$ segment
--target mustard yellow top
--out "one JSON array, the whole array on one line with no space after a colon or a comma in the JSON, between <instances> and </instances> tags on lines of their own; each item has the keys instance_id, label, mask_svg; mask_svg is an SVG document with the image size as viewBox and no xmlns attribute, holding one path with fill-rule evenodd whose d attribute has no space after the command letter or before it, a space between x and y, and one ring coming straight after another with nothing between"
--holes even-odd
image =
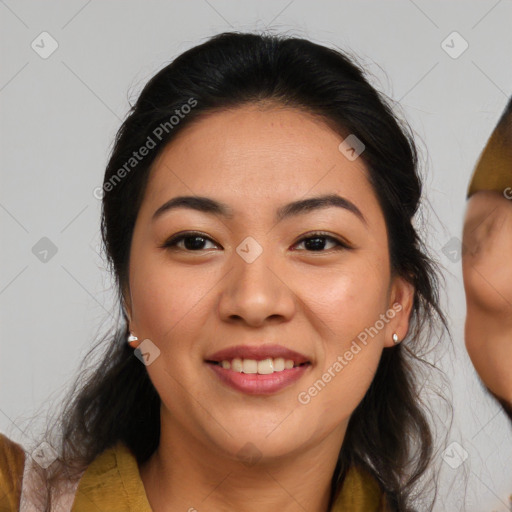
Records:
<instances>
[{"instance_id":1,"label":"mustard yellow top","mask_svg":"<svg viewBox=\"0 0 512 512\"><path fill-rule=\"evenodd\" d=\"M71 512L90 512L94 510L113 512L152 512L140 476L136 458L126 446L119 442L115 447L107 449L89 465L79 482ZM342 487L330 512L384 512L388 511L384 494L375 480L369 475L352 468L347 474ZM25 455L23 448L0 433L0 512L18 511L19 507Z\"/></svg>"},{"instance_id":2,"label":"mustard yellow top","mask_svg":"<svg viewBox=\"0 0 512 512\"><path fill-rule=\"evenodd\" d=\"M512 97L483 150L477 163L470 183L467 195L468 198L477 191L484 190L492 190L507 194L508 199L512 198Z\"/></svg>"}]
</instances>

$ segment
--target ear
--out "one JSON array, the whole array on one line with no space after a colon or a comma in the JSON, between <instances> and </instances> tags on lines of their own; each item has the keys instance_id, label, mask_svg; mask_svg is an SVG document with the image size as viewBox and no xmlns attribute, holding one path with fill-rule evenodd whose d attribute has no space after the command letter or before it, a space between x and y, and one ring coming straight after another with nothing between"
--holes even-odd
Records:
<instances>
[{"instance_id":1,"label":"ear","mask_svg":"<svg viewBox=\"0 0 512 512\"><path fill-rule=\"evenodd\" d=\"M122 303L124 315L127 322L129 333L137 336L137 328L134 324L132 317L132 306L131 295L128 287L124 287L122 293ZM130 341L126 340L132 348L137 348L141 341L139 340Z\"/></svg>"},{"instance_id":2,"label":"ear","mask_svg":"<svg viewBox=\"0 0 512 512\"><path fill-rule=\"evenodd\" d=\"M384 346L389 347L395 346L393 339L393 334L396 333L400 342L406 337L409 327L409 322L414 300L415 290L413 285L403 277L397 276L392 279L390 294L390 299L386 316L390 319L386 326Z\"/></svg>"}]
</instances>

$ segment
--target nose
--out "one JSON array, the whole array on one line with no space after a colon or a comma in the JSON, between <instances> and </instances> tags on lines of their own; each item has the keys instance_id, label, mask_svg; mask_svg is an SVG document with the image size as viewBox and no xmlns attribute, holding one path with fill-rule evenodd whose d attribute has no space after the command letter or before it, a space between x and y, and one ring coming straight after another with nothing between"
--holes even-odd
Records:
<instances>
[{"instance_id":1,"label":"nose","mask_svg":"<svg viewBox=\"0 0 512 512\"><path fill-rule=\"evenodd\" d=\"M254 261L249 263L242 258L236 253L233 254L233 268L222 282L223 287L220 294L219 309L220 315L223 321L244 323L252 327L258 327L269 322L282 322L289 321L295 312L296 304L296 298L282 269L282 265L278 266L266 250Z\"/></svg>"}]
</instances>

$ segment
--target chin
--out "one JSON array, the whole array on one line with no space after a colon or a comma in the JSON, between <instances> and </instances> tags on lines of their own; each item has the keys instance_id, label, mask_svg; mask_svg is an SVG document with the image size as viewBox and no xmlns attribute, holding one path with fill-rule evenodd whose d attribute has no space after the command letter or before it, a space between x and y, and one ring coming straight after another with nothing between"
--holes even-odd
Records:
<instances>
[{"instance_id":1,"label":"chin","mask_svg":"<svg viewBox=\"0 0 512 512\"><path fill-rule=\"evenodd\" d=\"M250 461L253 463L267 461L292 455L295 452L299 453L303 444L299 436L297 431L284 430L280 433L275 430L263 428L259 428L248 430L242 429L238 431L229 430L231 435L228 439L225 438L217 445L220 450L225 453L227 457L241 461L243 463Z\"/></svg>"}]
</instances>

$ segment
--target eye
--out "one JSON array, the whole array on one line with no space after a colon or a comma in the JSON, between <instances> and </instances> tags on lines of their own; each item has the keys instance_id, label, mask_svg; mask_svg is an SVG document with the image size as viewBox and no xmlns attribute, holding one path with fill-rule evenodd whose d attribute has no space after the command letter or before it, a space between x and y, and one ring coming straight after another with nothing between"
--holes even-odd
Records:
<instances>
[{"instance_id":1,"label":"eye","mask_svg":"<svg viewBox=\"0 0 512 512\"><path fill-rule=\"evenodd\" d=\"M350 247L347 243L343 242L328 234L323 232L316 232L309 234L309 236L301 238L295 245L305 244L307 250L315 252L327 252L323 250L326 249L326 240L334 244L334 249L337 250L346 249L350 249Z\"/></svg>"},{"instance_id":2,"label":"eye","mask_svg":"<svg viewBox=\"0 0 512 512\"><path fill-rule=\"evenodd\" d=\"M220 247L212 241L211 238L200 232L186 232L174 235L160 247L170 249L179 249L191 252L197 252L203 250L212 249L204 246L210 241L215 247ZM296 242L294 246L304 244L308 252L326 252L326 250L334 248L335 250L350 249L350 245L324 232L314 232ZM334 244L334 247L326 247L329 243Z\"/></svg>"},{"instance_id":3,"label":"eye","mask_svg":"<svg viewBox=\"0 0 512 512\"><path fill-rule=\"evenodd\" d=\"M210 249L203 245L209 241L216 245L211 239L202 233L198 232L188 232L175 235L165 242L162 246L162 248L167 248L171 249L174 248L183 249L187 251L197 252L197 251Z\"/></svg>"}]
</instances>

